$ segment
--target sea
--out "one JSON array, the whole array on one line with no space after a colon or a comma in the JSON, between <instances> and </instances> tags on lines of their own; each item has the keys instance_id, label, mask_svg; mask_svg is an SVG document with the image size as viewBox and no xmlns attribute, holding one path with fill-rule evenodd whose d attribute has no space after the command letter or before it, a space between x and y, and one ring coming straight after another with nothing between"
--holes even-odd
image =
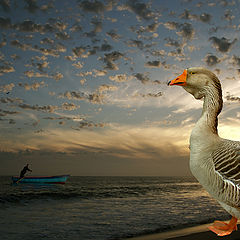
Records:
<instances>
[{"instance_id":1,"label":"sea","mask_svg":"<svg viewBox=\"0 0 240 240\"><path fill-rule=\"evenodd\" d=\"M47 185L11 184L11 177L3 176L0 179L0 239L7 240L43 240L47 239L70 240L118 240L132 237L178 229L211 222L215 220L227 220L231 218L220 206L215 200L211 198L208 194L194 178L190 177L79 177L71 176L65 185Z\"/></svg>"}]
</instances>

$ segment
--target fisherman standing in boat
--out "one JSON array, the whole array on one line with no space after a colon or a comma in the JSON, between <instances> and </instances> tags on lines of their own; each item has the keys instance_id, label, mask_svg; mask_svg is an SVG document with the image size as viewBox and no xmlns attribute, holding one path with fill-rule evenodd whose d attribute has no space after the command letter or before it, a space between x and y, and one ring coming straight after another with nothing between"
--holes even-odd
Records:
<instances>
[{"instance_id":1,"label":"fisherman standing in boat","mask_svg":"<svg viewBox=\"0 0 240 240\"><path fill-rule=\"evenodd\" d=\"M32 172L31 168L30 170L28 166L30 165L28 164L27 164L22 170L20 174L20 178L24 178L24 176L26 173L28 171Z\"/></svg>"}]
</instances>

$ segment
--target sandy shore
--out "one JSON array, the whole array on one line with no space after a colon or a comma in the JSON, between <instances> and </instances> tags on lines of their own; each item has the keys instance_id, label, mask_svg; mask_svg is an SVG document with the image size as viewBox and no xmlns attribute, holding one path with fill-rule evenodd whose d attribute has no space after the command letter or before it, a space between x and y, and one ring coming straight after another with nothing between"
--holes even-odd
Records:
<instances>
[{"instance_id":1,"label":"sandy shore","mask_svg":"<svg viewBox=\"0 0 240 240\"><path fill-rule=\"evenodd\" d=\"M210 231L206 228L212 224L204 224L206 225L202 225L194 227L187 228L171 231L161 233L153 234L142 236L131 238L123 239L126 240L163 240L167 239L172 240L222 240L240 240L240 228L239 230L232 233L231 235L223 237L220 237Z\"/></svg>"}]
</instances>

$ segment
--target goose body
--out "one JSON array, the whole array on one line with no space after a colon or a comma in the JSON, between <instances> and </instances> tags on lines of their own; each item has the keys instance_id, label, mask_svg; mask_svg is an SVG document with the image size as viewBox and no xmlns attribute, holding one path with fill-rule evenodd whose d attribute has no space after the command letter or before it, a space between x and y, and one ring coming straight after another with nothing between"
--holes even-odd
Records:
<instances>
[{"instance_id":1,"label":"goose body","mask_svg":"<svg viewBox=\"0 0 240 240\"><path fill-rule=\"evenodd\" d=\"M218 136L217 126L218 124L218 116L222 109L222 94L220 81L218 79L213 73L203 68L190 68L185 70L179 77L169 82L169 85L180 85L197 99L204 98L203 108L201 116L192 131L190 138L190 168L192 173L200 183L209 193L213 197L214 197L227 212L232 215L232 219L228 224L223 222L217 221L209 229L220 236L228 235L234 230L236 230L237 219L240 218L240 142L224 139Z\"/></svg>"}]
</instances>

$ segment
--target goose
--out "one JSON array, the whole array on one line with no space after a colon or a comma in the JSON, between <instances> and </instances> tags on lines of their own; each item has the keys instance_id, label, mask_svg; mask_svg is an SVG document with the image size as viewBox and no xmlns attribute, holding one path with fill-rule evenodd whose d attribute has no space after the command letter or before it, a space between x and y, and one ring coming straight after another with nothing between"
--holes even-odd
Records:
<instances>
[{"instance_id":1,"label":"goose","mask_svg":"<svg viewBox=\"0 0 240 240\"><path fill-rule=\"evenodd\" d=\"M231 234L233 230L237 230L237 221L240 217L240 142L224 139L219 137L217 128L218 124L218 116L221 112L223 103L221 85L219 80L215 74L205 68L197 67L193 67L184 70L182 74L168 83L169 86L176 85L181 86L189 93L193 95L195 99L203 99L203 107L201 117L197 122L191 133L190 140L190 169L192 173L199 182L208 193L219 202L219 203L232 217L228 223L220 221L216 221L210 226L208 228L219 236L223 236Z\"/></svg>"}]
</instances>

